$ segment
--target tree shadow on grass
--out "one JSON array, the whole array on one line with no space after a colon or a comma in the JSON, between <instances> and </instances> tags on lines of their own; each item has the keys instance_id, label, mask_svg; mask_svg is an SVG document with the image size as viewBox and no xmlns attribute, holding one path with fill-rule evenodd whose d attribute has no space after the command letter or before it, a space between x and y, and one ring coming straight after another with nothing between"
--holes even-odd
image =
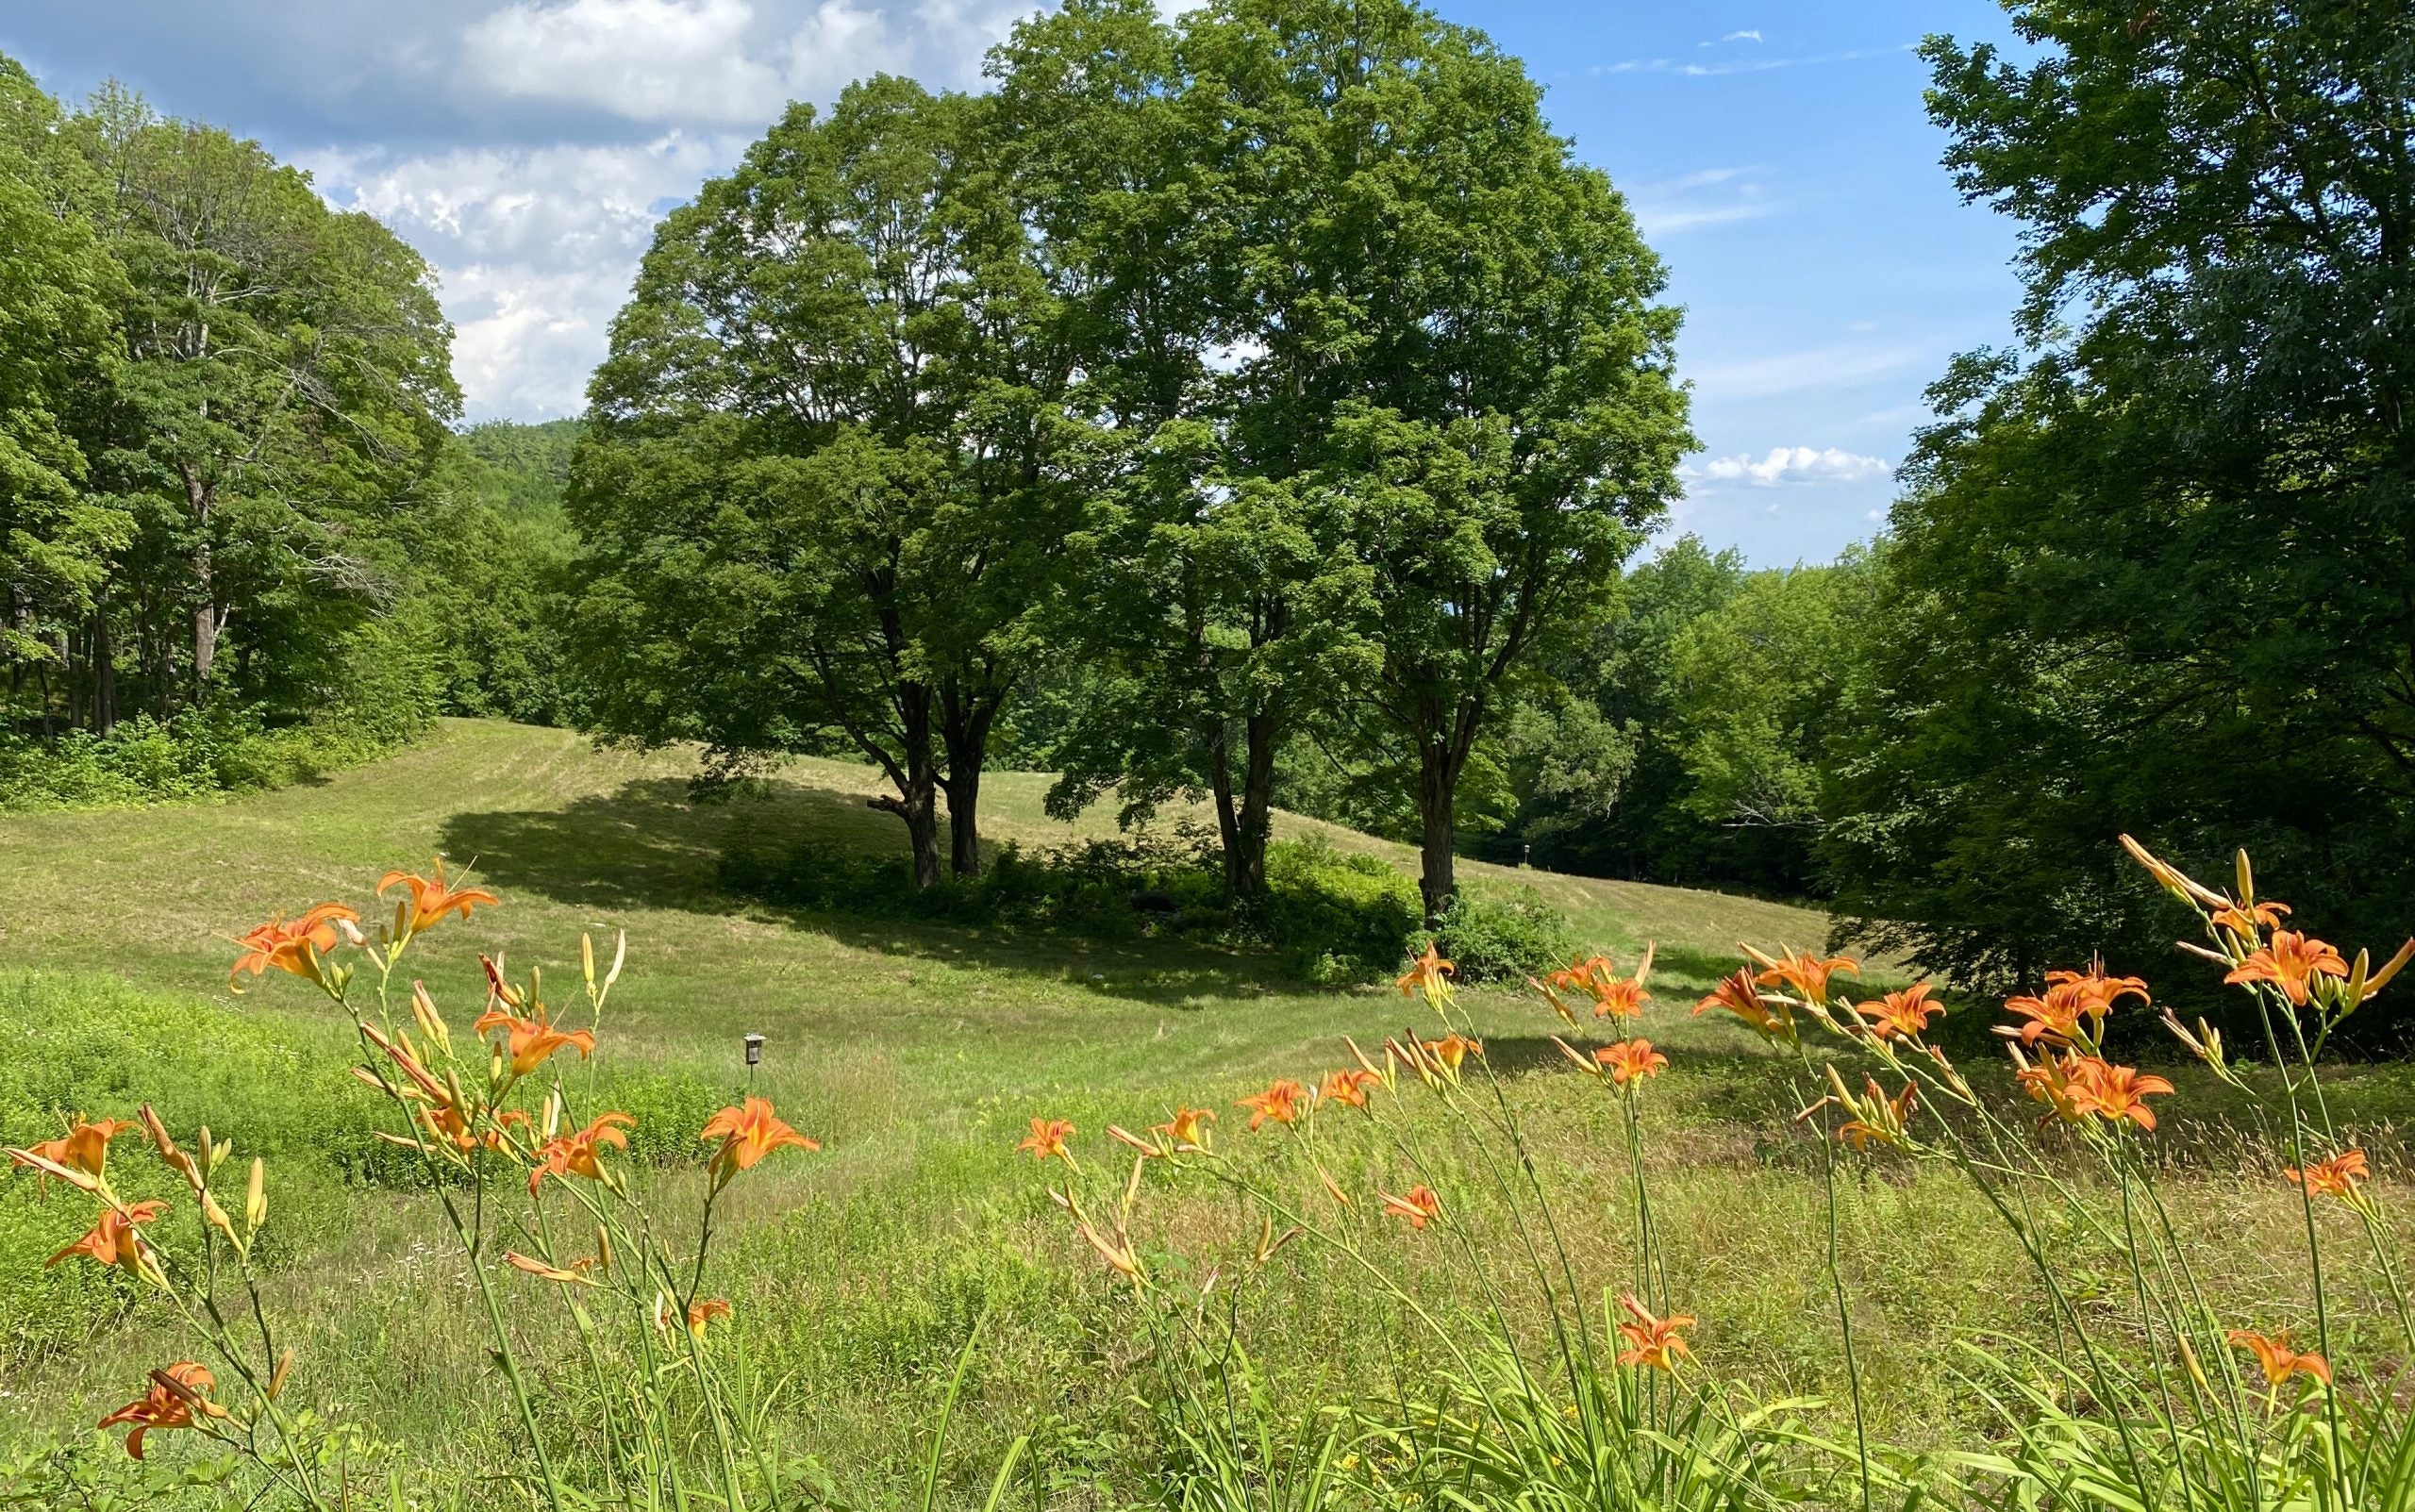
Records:
<instances>
[{"instance_id":1,"label":"tree shadow on grass","mask_svg":"<svg viewBox=\"0 0 2415 1512\"><path fill-rule=\"evenodd\" d=\"M780 853L811 841L880 855L905 856L904 829L893 817L870 809L857 792L784 780L755 783L725 797L698 801L683 779L633 780L617 790L550 809L459 813L445 821L441 838L446 855L475 858L482 878L573 906L601 909L641 907L776 921L865 951L1058 979L1092 992L1162 1007L1196 1006L1201 1000L1317 990L1283 974L1270 959L1177 938L1094 939L1050 931L813 911L771 905L724 890L718 876L722 856L739 839L753 851Z\"/></svg>"}]
</instances>

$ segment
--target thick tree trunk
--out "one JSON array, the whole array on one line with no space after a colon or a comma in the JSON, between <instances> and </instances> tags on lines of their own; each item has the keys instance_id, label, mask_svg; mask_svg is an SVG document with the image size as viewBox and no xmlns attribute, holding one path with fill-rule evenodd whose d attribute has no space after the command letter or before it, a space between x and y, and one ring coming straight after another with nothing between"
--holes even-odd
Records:
<instances>
[{"instance_id":1,"label":"thick tree trunk","mask_svg":"<svg viewBox=\"0 0 2415 1512\"><path fill-rule=\"evenodd\" d=\"M1421 862L1421 890L1429 926L1438 922L1455 893L1455 794L1460 761L1455 760L1449 748L1429 740L1421 743L1420 801L1422 825Z\"/></svg>"},{"instance_id":2,"label":"thick tree trunk","mask_svg":"<svg viewBox=\"0 0 2415 1512\"><path fill-rule=\"evenodd\" d=\"M897 704L904 738L902 769L883 756L897 792L868 800L869 806L896 814L907 825L916 888L923 890L938 886L942 876L936 801L939 786L931 718L934 696L927 685L902 684Z\"/></svg>"},{"instance_id":3,"label":"thick tree trunk","mask_svg":"<svg viewBox=\"0 0 2415 1512\"><path fill-rule=\"evenodd\" d=\"M1236 899L1257 898L1266 892L1266 854L1271 833L1271 800L1277 726L1274 716L1261 712L1243 721L1244 739L1240 784L1236 789L1230 745L1222 728L1208 739L1207 765L1222 845L1224 881Z\"/></svg>"},{"instance_id":4,"label":"thick tree trunk","mask_svg":"<svg viewBox=\"0 0 2415 1512\"><path fill-rule=\"evenodd\" d=\"M951 839L951 865L954 875L963 878L977 877L981 867L977 818L980 769L976 766L967 769L956 767L952 759L946 790Z\"/></svg>"},{"instance_id":5,"label":"thick tree trunk","mask_svg":"<svg viewBox=\"0 0 2415 1512\"><path fill-rule=\"evenodd\" d=\"M1238 864L1229 869L1235 893L1247 897L1262 895L1267 889L1266 859L1271 835L1272 789L1277 740L1276 720L1262 711L1246 721L1246 743L1240 810L1236 827Z\"/></svg>"},{"instance_id":6,"label":"thick tree trunk","mask_svg":"<svg viewBox=\"0 0 2415 1512\"><path fill-rule=\"evenodd\" d=\"M951 838L951 862L955 876L969 878L978 875L981 868L978 827L979 790L987 756L987 743L1004 695L968 698L950 688L941 697L941 734L946 753L947 770L940 784L946 792Z\"/></svg>"},{"instance_id":7,"label":"thick tree trunk","mask_svg":"<svg viewBox=\"0 0 2415 1512\"><path fill-rule=\"evenodd\" d=\"M895 814L903 820L908 829L916 889L925 889L938 886L942 877L936 802L936 786L926 772L923 780L908 782L905 791L897 795L883 795L867 801L870 806Z\"/></svg>"}]
</instances>

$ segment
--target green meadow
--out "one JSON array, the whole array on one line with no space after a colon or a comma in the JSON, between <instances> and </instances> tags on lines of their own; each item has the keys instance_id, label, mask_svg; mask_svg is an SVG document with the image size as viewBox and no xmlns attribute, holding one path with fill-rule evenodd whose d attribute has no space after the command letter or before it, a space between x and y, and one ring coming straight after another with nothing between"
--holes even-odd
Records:
<instances>
[{"instance_id":1,"label":"green meadow","mask_svg":"<svg viewBox=\"0 0 2415 1512\"><path fill-rule=\"evenodd\" d=\"M628 968L599 1025L597 1055L565 1076L639 1119L632 1169L680 1211L703 1181L695 1127L751 1086L825 1148L777 1155L732 1191L713 1285L734 1303L736 1346L767 1379L779 1440L845 1505L911 1504L952 1371L968 1357L965 1390L941 1450L944 1487L974 1495L1012 1439L1029 1436L1031 1494L1047 1505L1102 1505L1144 1494L1151 1471L1147 1356L1114 1278L1073 1237L1017 1143L1034 1115L1073 1119L1091 1158L1113 1166L1105 1125L1147 1126L1178 1102L1223 1109L1223 1145L1257 1158L1234 1100L1281 1075L1310 1080L1428 1013L1388 987L1324 989L1284 980L1266 956L1151 938L1114 939L779 912L718 891L718 857L738 836L898 849L895 822L863 806L871 773L808 760L725 802L691 803L684 756L603 753L569 733L455 721L401 755L306 786L210 805L0 819L0 1133L12 1144L54 1133L62 1113L126 1117L146 1099L177 1129L201 1124L271 1164L265 1260L308 1402L360 1431L359 1453L410 1465L414 1492L480 1504L482 1477L523 1455L495 1386L464 1263L435 1228L432 1201L373 1130L388 1116L346 1078L350 1029L307 985L274 972L241 997L225 989L235 934L328 898L367 906L378 873L443 854L504 900L425 937L413 966L459 1034L483 1002L477 951L558 977L574 997L580 936L628 935ZM1736 957L1733 942L1815 943L1828 925L1817 912L1713 893L1469 867L1478 888L1534 887L1625 968L1647 939L1657 951L1643 1029L1673 1059L1645 1108L1663 1241L1706 1367L1836 1430L1840 1365L1822 1272L1817 1145L1800 1131L1789 1070L1731 1019L1687 1011ZM1981 1405L1957 1384L1957 1343L2039 1314L2040 1301L2011 1241L1953 1176L1879 1156L1853 1168L1842 1198L1843 1256L1873 1429L1913 1447L1986 1430ZM81 1229L82 1209L15 1179L0 1189L0 1329L11 1449L78 1439L180 1344L178 1321L96 1267L41 1265ZM1261 1268L1241 1263L1259 1235L1243 1205L1211 1189L1173 1188L1146 1204L1134 1237L1167 1265L1235 1267L1237 1318L1282 1414L1417 1368L1422 1345L1332 1256L1297 1245ZM1608 1287L1627 1262L1616 1113L1548 1042L1557 1023L1530 993L1496 988L1462 995L1486 1042L1485 1066L1524 1122L1586 1286ZM2201 1249L2207 1285L2253 1315L2291 1315L2293 1201L2208 1080L2179 1073L2157 1148L2175 1215ZM2334 1089L2379 1162L2415 1103L2403 1072L2346 1070ZM1083 833L1041 816L1041 774L995 780L991 839L1043 847ZM2384 1321L2386 1298L2335 1275L2334 1325L2350 1341ZM536 1357L554 1348L535 1283L515 1292ZM1284 824L1403 862L1406 849L1291 819ZM1446 1295L1469 1286L1437 1253L1405 1261ZM1372 1150L1334 1155L1344 1181L1390 1181ZM769 1043L751 1082L740 1048L750 1031ZM163 1439L157 1463L207 1457Z\"/></svg>"}]
</instances>

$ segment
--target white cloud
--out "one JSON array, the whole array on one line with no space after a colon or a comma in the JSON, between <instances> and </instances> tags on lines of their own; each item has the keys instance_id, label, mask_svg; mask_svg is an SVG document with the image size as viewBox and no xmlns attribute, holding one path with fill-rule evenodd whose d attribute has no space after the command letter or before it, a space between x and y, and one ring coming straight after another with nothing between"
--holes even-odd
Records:
<instances>
[{"instance_id":1,"label":"white cloud","mask_svg":"<svg viewBox=\"0 0 2415 1512\"><path fill-rule=\"evenodd\" d=\"M325 192L338 204L374 213L431 258L441 272L444 307L456 326L455 369L473 419L503 415L536 419L581 410L587 374L604 354L608 324L626 296L637 261L651 241L659 205L691 196L700 182L736 157L741 139L698 137L674 132L642 145L474 149L407 158L328 153L303 159Z\"/></svg>"},{"instance_id":2,"label":"white cloud","mask_svg":"<svg viewBox=\"0 0 2415 1512\"><path fill-rule=\"evenodd\" d=\"M789 99L832 100L848 82L879 72L908 74L943 87L977 81L981 57L1033 8L1030 0L819 0L790 24L758 13L748 0L516 0L465 28L460 40L470 75L504 94L592 107L634 121L723 125L768 123Z\"/></svg>"},{"instance_id":3,"label":"white cloud","mask_svg":"<svg viewBox=\"0 0 2415 1512\"><path fill-rule=\"evenodd\" d=\"M521 0L473 24L463 34L463 45L472 76L502 93L591 106L638 121L699 120L728 122L769 119L783 102L782 79L775 71L741 51L755 17L746 0L573 0L557 6Z\"/></svg>"},{"instance_id":4,"label":"white cloud","mask_svg":"<svg viewBox=\"0 0 2415 1512\"><path fill-rule=\"evenodd\" d=\"M443 307L456 326L455 363L470 417L544 418L581 410L588 374L605 354L608 330L665 206L692 198L704 179L728 170L788 98L832 100L851 80L887 70L941 88L976 85L982 54L1031 8L1032 0L513 0L458 33L463 75L490 91L593 109L656 125L645 142L570 141L536 146L469 146L417 156L329 151L301 157L331 201L375 214L430 258L441 274Z\"/></svg>"},{"instance_id":5,"label":"white cloud","mask_svg":"<svg viewBox=\"0 0 2415 1512\"><path fill-rule=\"evenodd\" d=\"M1763 33L1758 29L1742 29L1730 32L1718 39L1716 42L1707 42L1699 45L1706 47L1732 42L1744 42L1758 43L1763 41Z\"/></svg>"},{"instance_id":6,"label":"white cloud","mask_svg":"<svg viewBox=\"0 0 2415 1512\"><path fill-rule=\"evenodd\" d=\"M1930 348L1907 344L1879 347L1843 345L1776 354L1695 368L1690 374L1701 393L1725 400L1766 398L1813 389L1843 389L1882 377L1935 358L1936 353Z\"/></svg>"},{"instance_id":7,"label":"white cloud","mask_svg":"<svg viewBox=\"0 0 2415 1512\"><path fill-rule=\"evenodd\" d=\"M1641 58L1592 67L1592 74L1612 75L1640 73L1668 74L1688 77L1717 77L1851 61L1909 53L1916 44L1907 43L1895 47L1858 49L1799 57L1760 58L1741 58L1717 62L1689 62L1668 58Z\"/></svg>"},{"instance_id":8,"label":"white cloud","mask_svg":"<svg viewBox=\"0 0 2415 1512\"><path fill-rule=\"evenodd\" d=\"M1636 184L1626 191L1640 228L1650 239L1705 226L1757 219L1774 213L1780 207L1766 196L1766 181L1771 170L1761 166L1724 166L1696 171L1671 178Z\"/></svg>"},{"instance_id":9,"label":"white cloud","mask_svg":"<svg viewBox=\"0 0 2415 1512\"><path fill-rule=\"evenodd\" d=\"M1789 483L1855 483L1887 475L1892 467L1885 458L1849 452L1837 447L1778 446L1757 458L1747 453L1723 457L1688 469L1689 475L1715 483L1739 483L1764 489Z\"/></svg>"}]
</instances>

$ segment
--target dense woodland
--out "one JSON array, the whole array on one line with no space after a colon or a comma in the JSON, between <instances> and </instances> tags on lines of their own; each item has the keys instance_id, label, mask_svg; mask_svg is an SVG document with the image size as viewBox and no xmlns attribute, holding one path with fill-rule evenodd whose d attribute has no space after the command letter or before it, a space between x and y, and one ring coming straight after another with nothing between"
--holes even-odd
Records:
<instances>
[{"instance_id":1,"label":"dense woodland","mask_svg":"<svg viewBox=\"0 0 2415 1512\"><path fill-rule=\"evenodd\" d=\"M1078 0L1018 28L971 95L882 76L789 115L661 224L579 422L462 428L430 269L374 219L327 208L301 174L229 130L169 119L114 90L64 110L12 64L0 74L0 781L44 792L42 772L142 739L217 751L292 729L400 739L438 711L565 723L622 740L700 740L732 776L804 751L878 764L926 886L977 870L980 778L999 767L1060 772L1057 805L1117 804L1135 822L1177 794L1211 802L1233 894L1263 887L1269 810L1299 808L1423 843L1428 911L1452 895L1452 855L1833 900L1846 924L1974 984L2155 939L2151 891L2110 859L2123 830L2198 865L2243 841L2348 935L2383 936L2415 910L2415 42L2392 8L2196 5L2185 26L2109 5L2010 8L2035 57L1929 42L1944 169L1973 204L2020 222L2028 294L2011 348L1969 354L1940 377L1887 530L1839 562L1766 571L1659 530L1689 436L1679 313L1616 188L1549 130L1539 87L1479 35L1397 0L1223 0L1174 25L1137 0Z\"/></svg>"}]
</instances>

